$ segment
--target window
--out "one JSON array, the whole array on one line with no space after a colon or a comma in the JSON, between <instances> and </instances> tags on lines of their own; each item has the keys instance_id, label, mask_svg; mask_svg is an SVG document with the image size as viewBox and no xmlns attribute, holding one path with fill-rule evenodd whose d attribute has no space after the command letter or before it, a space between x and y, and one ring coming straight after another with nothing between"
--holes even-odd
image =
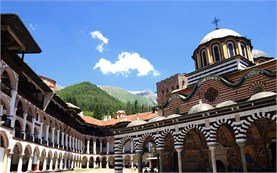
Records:
<instances>
[{"instance_id":1,"label":"window","mask_svg":"<svg viewBox=\"0 0 277 173\"><path fill-rule=\"evenodd\" d=\"M234 49L234 45L233 42L228 42L227 45L229 56L230 57L234 56L235 55L234 51L235 53Z\"/></svg>"},{"instance_id":2,"label":"window","mask_svg":"<svg viewBox=\"0 0 277 173\"><path fill-rule=\"evenodd\" d=\"M247 53L245 44L242 42L240 44L241 50L241 54L242 56L247 57Z\"/></svg>"},{"instance_id":3,"label":"window","mask_svg":"<svg viewBox=\"0 0 277 173\"><path fill-rule=\"evenodd\" d=\"M202 67L204 67L208 65L207 56L206 57L206 52L207 51L203 50L201 52L201 61Z\"/></svg>"},{"instance_id":4,"label":"window","mask_svg":"<svg viewBox=\"0 0 277 173\"><path fill-rule=\"evenodd\" d=\"M214 62L216 62L220 60L220 54L219 45L217 44L212 46L213 52Z\"/></svg>"},{"instance_id":5,"label":"window","mask_svg":"<svg viewBox=\"0 0 277 173\"><path fill-rule=\"evenodd\" d=\"M178 86L177 84L176 89L179 89L179 85Z\"/></svg>"}]
</instances>

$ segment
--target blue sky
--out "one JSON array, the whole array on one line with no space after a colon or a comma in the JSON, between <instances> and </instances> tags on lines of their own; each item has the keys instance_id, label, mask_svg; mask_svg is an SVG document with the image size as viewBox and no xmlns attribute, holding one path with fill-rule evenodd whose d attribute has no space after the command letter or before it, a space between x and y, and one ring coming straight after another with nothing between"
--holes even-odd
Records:
<instances>
[{"instance_id":1,"label":"blue sky","mask_svg":"<svg viewBox=\"0 0 277 173\"><path fill-rule=\"evenodd\" d=\"M1 1L1 12L18 14L42 49L42 54L26 55L24 60L39 74L56 80L59 85L65 86L84 81L89 81L97 85L117 86L129 90L137 90L150 89L155 92L157 82L177 73L190 72L194 70L194 63L191 57L194 50L204 36L216 28L211 23L214 17L220 18L219 27L232 29L252 40L253 47L262 50L272 56L276 57L276 1L177 1L173 2L155 1L150 2L142 1L133 2L129 1L108 2L92 1L62 1L58 2L48 1L35 2Z\"/></svg>"}]
</instances>

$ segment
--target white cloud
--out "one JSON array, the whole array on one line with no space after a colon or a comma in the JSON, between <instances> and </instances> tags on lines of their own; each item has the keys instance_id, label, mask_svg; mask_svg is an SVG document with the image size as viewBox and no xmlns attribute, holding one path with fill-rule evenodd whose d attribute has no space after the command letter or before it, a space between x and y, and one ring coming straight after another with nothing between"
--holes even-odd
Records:
<instances>
[{"instance_id":1,"label":"white cloud","mask_svg":"<svg viewBox=\"0 0 277 173\"><path fill-rule=\"evenodd\" d=\"M29 26L31 30L35 31L38 26L39 25L34 25L30 23L29 22Z\"/></svg>"},{"instance_id":2,"label":"white cloud","mask_svg":"<svg viewBox=\"0 0 277 173\"><path fill-rule=\"evenodd\" d=\"M107 38L99 31L94 31L90 33L93 39L99 40L102 42L98 45L97 45L96 49L101 53L103 52L103 46L107 44L108 44L108 38Z\"/></svg>"},{"instance_id":3,"label":"white cloud","mask_svg":"<svg viewBox=\"0 0 277 173\"><path fill-rule=\"evenodd\" d=\"M100 68L101 72L104 74L110 74L108 73L117 74L121 74L125 76L128 76L131 72L136 70L139 77L146 76L152 72L153 76L157 76L160 75L159 71L155 70L152 64L146 59L140 56L138 53L134 52L122 52L122 53L118 55L118 59L115 63L111 63L108 59L102 58L96 64L93 68L94 69Z\"/></svg>"}]
</instances>

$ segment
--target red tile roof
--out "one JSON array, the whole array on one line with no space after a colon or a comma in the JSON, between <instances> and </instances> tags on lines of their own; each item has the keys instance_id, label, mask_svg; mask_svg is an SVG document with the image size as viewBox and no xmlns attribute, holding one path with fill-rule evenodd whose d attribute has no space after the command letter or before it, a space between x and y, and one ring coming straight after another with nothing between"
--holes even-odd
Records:
<instances>
[{"instance_id":1,"label":"red tile roof","mask_svg":"<svg viewBox=\"0 0 277 173\"><path fill-rule=\"evenodd\" d=\"M123 121L129 122L133 121L139 118L139 119L144 120L148 120L157 116L158 116L158 112L152 113L154 112L148 112L144 113L141 113L130 115L123 117L122 117L118 119L113 118L108 120L99 120L89 116L82 116L83 120L87 123L100 126L105 126L114 125L119 122L125 122Z\"/></svg>"}]
</instances>

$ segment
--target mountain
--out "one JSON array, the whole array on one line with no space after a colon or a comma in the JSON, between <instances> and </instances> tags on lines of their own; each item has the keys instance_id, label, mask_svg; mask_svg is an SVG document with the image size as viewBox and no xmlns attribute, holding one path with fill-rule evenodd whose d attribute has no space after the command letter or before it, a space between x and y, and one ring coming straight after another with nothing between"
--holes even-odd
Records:
<instances>
[{"instance_id":1,"label":"mountain","mask_svg":"<svg viewBox=\"0 0 277 173\"><path fill-rule=\"evenodd\" d=\"M156 94L154 94L151 90L147 89L148 90L138 91L127 91L131 93L139 96L144 97L149 100L153 102L155 104L157 104L157 98Z\"/></svg>"},{"instance_id":2,"label":"mountain","mask_svg":"<svg viewBox=\"0 0 277 173\"><path fill-rule=\"evenodd\" d=\"M100 86L101 89L105 91L112 96L123 102L123 103L127 103L129 101L130 103L134 103L137 99L138 104L141 105L151 106L151 107L155 105L155 102L154 102L146 97L142 95L140 95L134 94L128 91L121 88L106 86Z\"/></svg>"},{"instance_id":3,"label":"mountain","mask_svg":"<svg viewBox=\"0 0 277 173\"><path fill-rule=\"evenodd\" d=\"M79 107L83 110L85 115L93 116L94 117L102 120L102 116L107 114L114 115L117 111L122 109L125 108L125 104L124 104L119 100L113 97L95 85L94 85L89 82L84 82L76 84L64 88L56 92L57 95L61 97L64 101L69 102Z\"/></svg>"}]
</instances>

